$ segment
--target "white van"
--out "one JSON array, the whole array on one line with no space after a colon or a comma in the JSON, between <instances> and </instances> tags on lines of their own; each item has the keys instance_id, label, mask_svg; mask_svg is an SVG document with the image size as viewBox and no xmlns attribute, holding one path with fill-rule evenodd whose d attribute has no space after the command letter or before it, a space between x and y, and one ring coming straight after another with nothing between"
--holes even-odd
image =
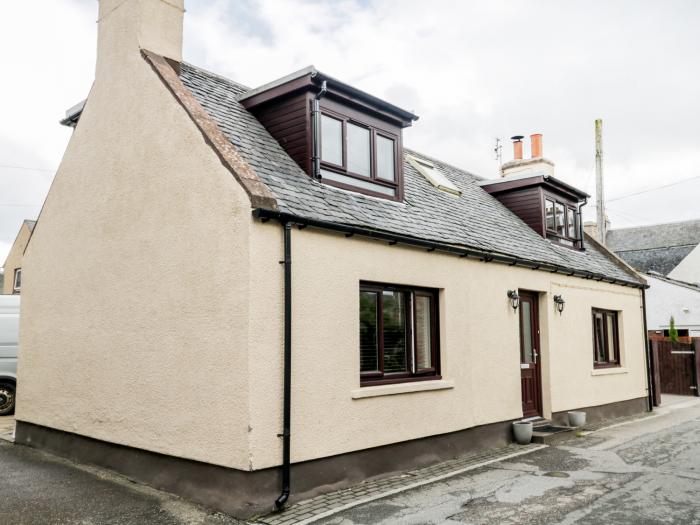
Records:
<instances>
[{"instance_id":1,"label":"white van","mask_svg":"<svg viewBox=\"0 0 700 525\"><path fill-rule=\"evenodd\" d=\"M0 416L9 415L14 412L15 403L18 342L20 299L20 295L0 295Z\"/></svg>"}]
</instances>

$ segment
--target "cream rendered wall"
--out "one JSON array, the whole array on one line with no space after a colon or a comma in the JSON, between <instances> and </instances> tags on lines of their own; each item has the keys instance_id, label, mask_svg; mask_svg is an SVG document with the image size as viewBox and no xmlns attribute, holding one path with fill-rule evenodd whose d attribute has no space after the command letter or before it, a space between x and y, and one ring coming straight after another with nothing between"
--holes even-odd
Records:
<instances>
[{"instance_id":1,"label":"cream rendered wall","mask_svg":"<svg viewBox=\"0 0 700 525\"><path fill-rule=\"evenodd\" d=\"M307 229L292 232L293 302L292 461L301 461L521 417L518 315L512 310L506 297L508 289L516 288L540 291L544 413L638 398L646 395L645 366L640 290L503 265L476 261ZM358 288L361 280L439 288L442 377L453 388L356 399L351 394L359 388ZM256 264L252 271L251 304L263 305L258 312L251 310L251 318L264 314L259 320L251 319L251 452L254 469L280 464L281 448L276 433L280 431L282 362L279 341L282 333L281 242L281 226L270 223L254 225L251 248ZM620 310L623 368L600 375L593 368L591 307ZM552 295L563 294L567 305L562 316L554 311Z\"/></svg>"},{"instance_id":2,"label":"cream rendered wall","mask_svg":"<svg viewBox=\"0 0 700 525\"><path fill-rule=\"evenodd\" d=\"M130 0L103 14L113 18L100 20L100 38L102 47L108 41L110 53L98 51L97 77L48 196L24 261L17 419L146 450L243 469L248 469L248 324L250 201L228 170L224 168L193 123L140 54L134 18L143 7L142 1Z\"/></svg>"},{"instance_id":3,"label":"cream rendered wall","mask_svg":"<svg viewBox=\"0 0 700 525\"><path fill-rule=\"evenodd\" d=\"M4 264L4 271L3 294L12 294L14 285L14 276L15 270L22 267L22 261L24 252L27 244L31 236L31 231L26 223L27 222L23 222L15 240L8 254Z\"/></svg>"}]
</instances>

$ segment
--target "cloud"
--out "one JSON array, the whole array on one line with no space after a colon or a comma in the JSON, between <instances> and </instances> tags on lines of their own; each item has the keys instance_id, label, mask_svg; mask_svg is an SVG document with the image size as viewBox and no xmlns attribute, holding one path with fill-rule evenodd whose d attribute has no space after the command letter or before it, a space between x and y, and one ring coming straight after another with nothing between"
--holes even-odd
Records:
<instances>
[{"instance_id":1,"label":"cloud","mask_svg":"<svg viewBox=\"0 0 700 525\"><path fill-rule=\"evenodd\" d=\"M697 26L700 4L692 1L646 2L631 0L572 3L553 0L535 2L435 0L428 5L422 0L202 0L186 2L184 56L188 61L253 87L313 63L325 72L416 113L422 118L405 132L405 144L484 176L496 176L498 166L493 158L494 138L504 139L504 160L511 158L508 136L543 132L545 155L555 161L559 178L594 194L593 121L604 118L606 195L612 197L654 187L700 173L700 151L697 147L696 125L700 118L700 71L697 67ZM56 123L66 109L86 96L93 78L96 41L97 2L84 0L42 0L33 2L8 2L0 19L0 59L5 71L0 90L4 104L0 135L0 163L56 169L71 132ZM610 203L608 211L615 227L696 217L700 185L698 181ZM34 218L51 181L51 173L0 169L0 206L0 221L0 242L11 242L23 218Z\"/></svg>"}]
</instances>

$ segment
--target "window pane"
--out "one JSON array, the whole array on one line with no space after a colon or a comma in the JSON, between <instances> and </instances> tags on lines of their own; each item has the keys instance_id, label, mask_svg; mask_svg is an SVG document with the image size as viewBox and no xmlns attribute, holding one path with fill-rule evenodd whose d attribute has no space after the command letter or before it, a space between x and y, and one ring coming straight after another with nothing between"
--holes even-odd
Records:
<instances>
[{"instance_id":1,"label":"window pane","mask_svg":"<svg viewBox=\"0 0 700 525\"><path fill-rule=\"evenodd\" d=\"M378 371L377 315L378 295L374 292L360 292L360 368L361 372L367 372Z\"/></svg>"},{"instance_id":2,"label":"window pane","mask_svg":"<svg viewBox=\"0 0 700 525\"><path fill-rule=\"evenodd\" d=\"M602 314L596 313L594 316L594 332L595 352L595 360L598 362L605 362L606 358L604 332L603 318Z\"/></svg>"},{"instance_id":3,"label":"window pane","mask_svg":"<svg viewBox=\"0 0 700 525\"><path fill-rule=\"evenodd\" d=\"M555 203L556 227L556 231L560 236L566 236L566 219L565 208L563 204L559 203Z\"/></svg>"},{"instance_id":4,"label":"window pane","mask_svg":"<svg viewBox=\"0 0 700 525\"><path fill-rule=\"evenodd\" d=\"M614 315L612 314L608 314L605 316L607 323L607 361L614 362L615 360L615 338Z\"/></svg>"},{"instance_id":5,"label":"window pane","mask_svg":"<svg viewBox=\"0 0 700 525\"><path fill-rule=\"evenodd\" d=\"M322 115L321 119L322 123L321 128L321 156L322 160L338 165L342 165L342 122L326 115Z\"/></svg>"},{"instance_id":6,"label":"window pane","mask_svg":"<svg viewBox=\"0 0 700 525\"><path fill-rule=\"evenodd\" d=\"M554 206L554 202L548 199L545 201L546 221L546 228L549 230L555 231Z\"/></svg>"},{"instance_id":7,"label":"window pane","mask_svg":"<svg viewBox=\"0 0 700 525\"><path fill-rule=\"evenodd\" d=\"M521 301L520 308L521 312L522 334L522 350L521 363L534 363L533 347L532 318L531 303L528 301Z\"/></svg>"},{"instance_id":8,"label":"window pane","mask_svg":"<svg viewBox=\"0 0 700 525\"><path fill-rule=\"evenodd\" d=\"M576 226L576 216L574 208L567 208L568 212L568 236L573 239L577 239L578 237Z\"/></svg>"},{"instance_id":9,"label":"window pane","mask_svg":"<svg viewBox=\"0 0 700 525\"><path fill-rule=\"evenodd\" d=\"M347 136L347 167L349 172L369 177L370 175L370 133L368 129L349 123L346 128Z\"/></svg>"},{"instance_id":10,"label":"window pane","mask_svg":"<svg viewBox=\"0 0 700 525\"><path fill-rule=\"evenodd\" d=\"M377 178L378 178L390 181L395 181L395 175L394 140L378 135L376 137L376 152Z\"/></svg>"},{"instance_id":11,"label":"window pane","mask_svg":"<svg viewBox=\"0 0 700 525\"><path fill-rule=\"evenodd\" d=\"M384 369L384 373L403 372L407 371L406 354L406 326L405 303L405 296L404 292L396 291L384 291L382 299L383 301L383 309Z\"/></svg>"},{"instance_id":12,"label":"window pane","mask_svg":"<svg viewBox=\"0 0 700 525\"><path fill-rule=\"evenodd\" d=\"M420 295L415 295L415 321L416 343L416 369L419 370L428 368L432 368L432 348L431 339L432 335L431 330L431 297Z\"/></svg>"}]
</instances>

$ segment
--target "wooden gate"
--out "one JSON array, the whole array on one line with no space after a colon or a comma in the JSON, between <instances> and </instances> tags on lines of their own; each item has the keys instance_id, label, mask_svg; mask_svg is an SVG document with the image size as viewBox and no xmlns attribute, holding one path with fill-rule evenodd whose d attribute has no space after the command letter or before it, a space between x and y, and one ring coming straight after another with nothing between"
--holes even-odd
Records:
<instances>
[{"instance_id":1,"label":"wooden gate","mask_svg":"<svg viewBox=\"0 0 700 525\"><path fill-rule=\"evenodd\" d=\"M653 341L652 344L654 357L657 359L661 393L684 395L698 395L697 384L695 345L687 343L673 343L669 341Z\"/></svg>"}]
</instances>

